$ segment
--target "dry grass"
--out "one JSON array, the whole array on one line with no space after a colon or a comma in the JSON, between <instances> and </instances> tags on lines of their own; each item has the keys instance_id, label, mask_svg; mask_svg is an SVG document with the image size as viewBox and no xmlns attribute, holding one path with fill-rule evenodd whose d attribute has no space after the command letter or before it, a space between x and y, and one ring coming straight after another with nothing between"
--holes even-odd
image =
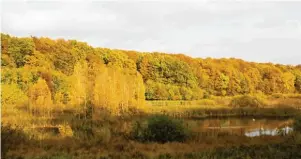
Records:
<instances>
[{"instance_id":1,"label":"dry grass","mask_svg":"<svg viewBox=\"0 0 301 159\"><path fill-rule=\"evenodd\" d=\"M270 99L268 101L267 107L271 107L275 108L282 107L291 107L299 109L301 109L301 98L275 98L277 99L274 98Z\"/></svg>"},{"instance_id":2,"label":"dry grass","mask_svg":"<svg viewBox=\"0 0 301 159\"><path fill-rule=\"evenodd\" d=\"M234 97L212 97L212 99L207 99L191 101L146 101L146 105L143 110L147 113L152 114L157 114L182 113L186 112L190 110L202 110L206 109L207 110L228 109L232 109L232 107L229 107L229 104ZM301 95L299 94L286 94L288 95L283 95L282 94L283 98L274 98L273 96L267 97L257 97L262 100L264 104L263 108L294 108L301 109Z\"/></svg>"},{"instance_id":3,"label":"dry grass","mask_svg":"<svg viewBox=\"0 0 301 159\"><path fill-rule=\"evenodd\" d=\"M41 126L49 124L56 118L62 122L75 119L79 120L73 113L72 109L53 116L53 118L43 118L39 116L34 116L23 110L17 109L2 109L2 122L7 123L16 124L24 126L24 131L28 134L34 135L32 143L26 143L16 146L16 149L9 151L8 156L21 156L29 158L36 157L38 153L44 159L46 155L52 157L57 155L66 156L60 158L68 158L69 155L75 158L100 158L100 156L106 157L117 158L123 155L139 158L139 155L146 156L150 158L155 157L161 154L166 154L198 152L219 147L224 147L244 144L245 145L273 143L281 143L284 139L278 136L271 137L267 136L261 137L256 137L251 139L243 136L232 135L222 136L192 136L184 143L180 143L174 142L162 144L156 143L142 143L131 140L127 137L132 125L123 121L128 120L134 120L131 116L119 118L111 117L107 115L98 114L97 121L98 125L95 125L95 131L100 133L89 139L80 138L75 130L73 130L74 136L58 135L56 136L50 133L43 133L29 128L33 126ZM196 117L221 116L230 116L239 113L247 113L247 115L259 115L280 116L284 114L289 115L292 113L298 113L294 110L287 111L283 108L291 107L298 108L301 104L301 98L297 95L289 95L279 98L266 98L267 105L261 109L255 109L235 110L227 105L231 102L231 97L214 97L211 99L207 99L195 101L147 101L145 107L141 110L147 115L160 114L164 114L179 118ZM79 127L86 126L85 123L81 123L73 122ZM65 119L64 115L68 116Z\"/></svg>"},{"instance_id":4,"label":"dry grass","mask_svg":"<svg viewBox=\"0 0 301 159\"><path fill-rule=\"evenodd\" d=\"M162 154L177 154L186 153L201 152L210 150L219 147L229 147L241 145L259 145L280 143L286 140L280 137L274 137L266 136L253 138L251 139L246 137L232 136L228 136L226 137L214 137L210 138L208 137L198 141L198 142L191 140L184 143L175 142L171 142L163 144L153 142L149 143L142 143L121 138L117 137L108 144L100 144L91 146L83 144L80 142L72 141L72 139L50 140L44 140L42 145L33 147L31 146L19 147L19 149L8 152L8 156L25 156L28 158L44 158L47 156L53 157L59 154L62 156L72 156L72 158L98 158L101 156L105 157L118 158L118 156L128 156L128 158L139 158L139 155L149 158L153 158L157 157Z\"/></svg>"}]
</instances>

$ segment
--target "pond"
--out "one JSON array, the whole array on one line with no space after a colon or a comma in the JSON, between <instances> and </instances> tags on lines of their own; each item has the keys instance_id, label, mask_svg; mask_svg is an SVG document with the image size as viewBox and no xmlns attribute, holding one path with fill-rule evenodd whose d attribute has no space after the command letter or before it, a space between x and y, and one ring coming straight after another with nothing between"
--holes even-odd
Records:
<instances>
[{"instance_id":1,"label":"pond","mask_svg":"<svg viewBox=\"0 0 301 159\"><path fill-rule=\"evenodd\" d=\"M253 137L267 135L273 136L280 135L286 135L293 131L292 127L293 119L273 119L269 118L265 119L262 118L258 119L248 118L208 118L206 119L184 119L185 126L198 136L206 136L237 135L242 136ZM131 131L131 125L137 121L144 121L148 118L142 117L143 118L138 118L126 120L120 120L112 125L110 125L111 131L115 132L119 131L123 133ZM41 132L46 133L50 133L54 135L58 135L59 133L58 125L64 125L61 119L56 119L49 122L48 126L36 127L35 129ZM69 121L68 123L72 128L74 132L79 131L86 130L91 124L90 122L81 120L74 120L73 122ZM93 128L97 128L101 129L105 125L109 123L102 121L93 121ZM83 125L85 126L83 129Z\"/></svg>"},{"instance_id":2,"label":"pond","mask_svg":"<svg viewBox=\"0 0 301 159\"><path fill-rule=\"evenodd\" d=\"M225 119L215 119L193 120L185 120L186 126L192 130L192 132L199 133L203 135L222 135L220 134L229 135L238 135L242 136L253 137L265 135L275 136L276 135L285 135L293 131L292 126L293 119L263 119L241 118L227 118Z\"/></svg>"}]
</instances>

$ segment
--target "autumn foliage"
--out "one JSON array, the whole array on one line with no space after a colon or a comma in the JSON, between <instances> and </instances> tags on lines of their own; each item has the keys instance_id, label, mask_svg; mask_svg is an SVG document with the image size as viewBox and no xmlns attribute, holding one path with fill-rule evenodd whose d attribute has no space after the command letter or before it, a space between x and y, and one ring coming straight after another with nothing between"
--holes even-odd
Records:
<instances>
[{"instance_id":1,"label":"autumn foliage","mask_svg":"<svg viewBox=\"0 0 301 159\"><path fill-rule=\"evenodd\" d=\"M93 111L105 109L114 114L119 115L133 109L143 107L145 100L194 100L206 98L212 96L228 96L254 94L301 93L301 72L300 67L287 65L247 62L239 59L229 58L231 59L192 58L181 54L147 53L133 51L115 50L104 48L94 48L85 43L71 40L30 37L23 38L13 37L9 35L1 34L1 43L2 55L1 59L2 87L2 106L11 107L15 105L23 105L32 113L50 116L54 111L66 108L71 108L80 112L89 108Z\"/></svg>"}]
</instances>

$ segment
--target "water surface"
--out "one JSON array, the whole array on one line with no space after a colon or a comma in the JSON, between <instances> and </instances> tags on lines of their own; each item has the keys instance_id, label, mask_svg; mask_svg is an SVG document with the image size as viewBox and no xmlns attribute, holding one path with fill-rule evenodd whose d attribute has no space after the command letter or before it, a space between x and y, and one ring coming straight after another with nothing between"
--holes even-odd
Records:
<instances>
[{"instance_id":1,"label":"water surface","mask_svg":"<svg viewBox=\"0 0 301 159\"><path fill-rule=\"evenodd\" d=\"M187 127L188 127L194 132L201 133L207 135L229 134L230 135L242 135L250 137L260 136L265 135L269 135L273 136L278 135L286 135L294 130L290 127L293 121L292 119L268 119L236 118L229 118L227 119L215 119L193 120L186 120L185 122Z\"/></svg>"}]
</instances>

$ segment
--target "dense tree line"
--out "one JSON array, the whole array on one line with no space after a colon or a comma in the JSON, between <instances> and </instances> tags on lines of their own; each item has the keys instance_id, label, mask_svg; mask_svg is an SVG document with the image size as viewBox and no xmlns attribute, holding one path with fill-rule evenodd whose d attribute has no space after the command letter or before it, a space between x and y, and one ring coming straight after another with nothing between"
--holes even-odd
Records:
<instances>
[{"instance_id":1,"label":"dense tree line","mask_svg":"<svg viewBox=\"0 0 301 159\"><path fill-rule=\"evenodd\" d=\"M33 113L42 113L50 115L53 110L64 107L73 106L79 110L83 109L92 104L94 108L104 108L118 114L127 111L133 107L137 108L143 104L144 99L151 100L192 100L206 98L211 95L220 96L226 96L261 93L267 94L280 93L301 93L301 66L294 66L266 63L255 63L232 58L228 59L193 58L180 54L149 53L101 48L94 48L85 43L71 40L30 37L22 38L1 34L1 43L2 55L1 60L2 104L18 106L24 105Z\"/></svg>"},{"instance_id":2,"label":"dense tree line","mask_svg":"<svg viewBox=\"0 0 301 159\"><path fill-rule=\"evenodd\" d=\"M187 100L205 98L210 95L221 96L229 96L245 94L250 94L263 93L268 95L275 93L301 93L300 85L301 71L300 66L295 66L266 63L260 63L248 62L238 59L231 58L229 59L213 59L209 58L203 59L198 58L194 59L181 54L147 53L138 53L139 57L136 61L138 71L142 74L146 88L146 99L182 99ZM127 53L132 60L131 54Z\"/></svg>"},{"instance_id":3,"label":"dense tree line","mask_svg":"<svg viewBox=\"0 0 301 159\"><path fill-rule=\"evenodd\" d=\"M62 39L56 40L52 40L48 38L38 38L34 37L26 38L19 38L1 34L1 47L2 51L1 66L2 101L3 106L12 108L19 107L24 107L33 114L51 116L52 112L62 110L65 108L70 107L82 114L83 113L87 116L86 112L89 108L93 111L101 109L105 109L116 115L130 111L131 109L135 109L143 105L145 98L144 93L145 91L142 76L136 69L136 65L133 60L130 60L126 54L108 49L94 48L85 43L79 42L72 40L67 41Z\"/></svg>"}]
</instances>

